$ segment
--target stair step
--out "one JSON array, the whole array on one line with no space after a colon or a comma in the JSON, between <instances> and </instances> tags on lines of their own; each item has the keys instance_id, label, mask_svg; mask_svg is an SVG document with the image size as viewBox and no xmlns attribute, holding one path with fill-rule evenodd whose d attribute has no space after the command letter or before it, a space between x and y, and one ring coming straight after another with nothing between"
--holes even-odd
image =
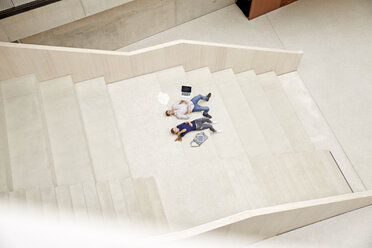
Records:
<instances>
[{"instance_id":1,"label":"stair step","mask_svg":"<svg viewBox=\"0 0 372 248\"><path fill-rule=\"evenodd\" d=\"M17 191L13 191L9 192L9 204L11 208L18 208L24 206L26 202L26 195L24 190L15 190Z\"/></svg>"},{"instance_id":2,"label":"stair step","mask_svg":"<svg viewBox=\"0 0 372 248\"><path fill-rule=\"evenodd\" d=\"M79 112L79 108L75 94L72 80L70 76L67 76L39 83L43 103L43 107L45 115L53 159L53 163L57 185L70 185L93 179L93 176L90 156L83 128L82 120Z\"/></svg>"},{"instance_id":3,"label":"stair step","mask_svg":"<svg viewBox=\"0 0 372 248\"><path fill-rule=\"evenodd\" d=\"M292 199L297 199L297 201L303 200L314 199L319 192L317 189L316 185L313 184L313 176L308 172L314 173L317 169L317 163L314 163L313 158L309 157L308 158L302 153L292 153L286 154L277 155L276 158L280 167L280 169L285 176L282 181L287 183L286 190L290 192L291 197L289 202L294 200ZM317 174L320 181L324 181L325 177L321 174Z\"/></svg>"},{"instance_id":4,"label":"stair step","mask_svg":"<svg viewBox=\"0 0 372 248\"><path fill-rule=\"evenodd\" d=\"M42 119L42 115L40 109L40 102L38 90L38 83L35 75L27 75L20 77L11 79L1 82L1 87L6 125L10 163L11 168L13 189L26 189L40 186L45 187L53 184L51 171L49 167L49 161L45 127ZM3 159L7 160L7 156L5 153Z\"/></svg>"},{"instance_id":5,"label":"stair step","mask_svg":"<svg viewBox=\"0 0 372 248\"><path fill-rule=\"evenodd\" d=\"M220 71L212 74L216 83L224 102L225 106L243 145L248 155L253 156L261 155L270 153L269 148L260 128L257 123L254 115L250 107L241 91L239 84L237 82L233 72L230 68L229 70Z\"/></svg>"},{"instance_id":6,"label":"stair step","mask_svg":"<svg viewBox=\"0 0 372 248\"><path fill-rule=\"evenodd\" d=\"M195 71L189 72L188 73L190 80L193 84L193 92L199 92L205 94L210 93L213 95L206 105L210 106L210 113L213 118L211 119L218 121L217 128L222 130L221 134L212 135L211 138L216 147L220 158L227 158L240 157L245 156L245 151L243 146L236 131L220 94L219 90L215 84L213 78L210 73L209 77L206 75L202 76L207 80L197 80L197 76L193 75L193 73L197 75L199 73L196 69ZM206 73L205 69L203 73Z\"/></svg>"},{"instance_id":7,"label":"stair step","mask_svg":"<svg viewBox=\"0 0 372 248\"><path fill-rule=\"evenodd\" d=\"M206 160L212 160L218 156L217 150L212 140L205 142L202 146L197 149L193 149L189 146L194 137L195 136L191 134L184 137L183 138L182 144L184 152L187 156L188 160L191 164L198 163L202 157ZM188 74L176 67L175 70L179 70L179 79L176 79L174 83L172 84L167 81L161 83L163 87L162 90L166 92L170 95L175 96L173 99L177 99L180 100L180 90L181 84L177 83L182 81L184 84L193 86L193 92L203 93L197 91L197 84L191 80L187 78ZM168 117L169 122L172 123L173 127L177 125L186 120L179 120L176 118L172 118ZM198 118L202 118L201 112L194 112L188 121ZM203 100L199 103L202 105L208 105ZM210 131L206 130L206 134L209 136ZM171 105L178 101L174 100L175 102L170 102L170 106ZM162 77L166 79L168 77ZM208 93L204 93L205 95Z\"/></svg>"},{"instance_id":8,"label":"stair step","mask_svg":"<svg viewBox=\"0 0 372 248\"><path fill-rule=\"evenodd\" d=\"M295 110L296 113L301 122L304 126L313 144L316 149L329 150L331 151L338 163L344 174L354 191L364 191L365 188L359 176L356 172L343 150L323 116L312 98L310 93L299 76L297 72L293 72L280 76L279 78L281 85Z\"/></svg>"},{"instance_id":9,"label":"stair step","mask_svg":"<svg viewBox=\"0 0 372 248\"><path fill-rule=\"evenodd\" d=\"M256 175L251 163L247 158L239 158L241 159L233 158L228 159L224 159L225 169L226 167L226 173L228 176L236 194L237 201L239 202L240 207L240 211L251 209L255 209L267 206L268 205L267 200L262 193L261 184L259 180Z\"/></svg>"},{"instance_id":10,"label":"stair step","mask_svg":"<svg viewBox=\"0 0 372 248\"><path fill-rule=\"evenodd\" d=\"M168 222L172 230L193 226L213 220L218 216L221 217L237 212L239 208L236 201L234 190L226 173L224 165L220 159L221 152L225 156L233 156L231 153L227 155L225 146L223 150L218 150L215 141L218 135L211 134L209 140L199 148L190 148L189 143L194 136L190 134L185 136L182 142L182 146L185 158L180 161L180 156L174 158L171 163L166 175L157 174L155 179L157 180ZM200 82L191 82L181 66L164 70L156 73L162 92L168 94L170 98L169 106L180 100L180 93L181 85L193 85L193 92L207 94L210 90L196 90ZM180 120L174 117L168 117L164 119L171 120L173 127L181 123L186 120ZM194 181L203 182L203 187L197 187L189 183ZM192 113L190 121L194 119L202 117L200 113ZM239 154L245 155L242 146ZM225 200L223 204L221 202L221 193ZM214 212L209 211L211 207L216 207ZM224 140L220 139L220 145L222 146ZM219 184L215 185L215 180L219 180ZM198 209L197 213L191 209ZM205 104L210 105L212 100ZM232 150L233 154L239 151ZM179 144L173 142L173 146ZM179 194L184 196L180 199ZM208 153L203 154L202 150ZM213 97L213 101L218 99ZM173 141L175 137L170 137ZM209 131L206 131L208 136Z\"/></svg>"},{"instance_id":11,"label":"stair step","mask_svg":"<svg viewBox=\"0 0 372 248\"><path fill-rule=\"evenodd\" d=\"M155 74L149 74L143 76L118 82L108 85L109 94L112 101L121 137L130 166L131 173L133 177L145 177L153 175L157 170L157 166L164 166L170 163L183 163L182 156L177 159L173 159L182 154L182 147L174 144L174 139L169 131L173 125L170 118L165 118L165 107L156 98L161 91ZM166 152L170 156L161 156Z\"/></svg>"},{"instance_id":12,"label":"stair step","mask_svg":"<svg viewBox=\"0 0 372 248\"><path fill-rule=\"evenodd\" d=\"M188 135L183 138L182 145L185 153L190 163L194 165L201 164L201 157L204 161L208 161L210 165L213 163L214 170L212 170L216 172L218 171L224 174L225 168L223 162L219 158L219 153L215 144L212 137L204 143L199 147L195 148L191 148L190 145L191 142L195 136L193 135ZM205 95L209 92L202 92L199 88L199 84L201 81L208 80L211 76L209 69L204 70L199 69L192 71L186 73L187 79L187 84L192 86L193 91L197 94L203 94ZM229 187L233 190L230 182L225 177L224 184L221 180L221 185L225 185L225 187ZM197 112L192 114L191 120L197 118L202 118L201 112L197 113ZM208 105L209 103L202 100L198 103L201 105ZM209 136L215 136L210 131L206 130L206 134ZM204 168L211 168L208 164L208 166ZM218 177L218 173L213 174ZM215 125L215 128L218 128L218 125ZM177 87L178 91L179 93L179 87ZM176 120L180 122L182 120ZM177 118L172 118L175 120Z\"/></svg>"},{"instance_id":13,"label":"stair step","mask_svg":"<svg viewBox=\"0 0 372 248\"><path fill-rule=\"evenodd\" d=\"M0 205L1 207L5 207L5 206L7 207L9 203L9 193L7 192L0 192Z\"/></svg>"},{"instance_id":14,"label":"stair step","mask_svg":"<svg viewBox=\"0 0 372 248\"><path fill-rule=\"evenodd\" d=\"M112 199L111 194L109 183L110 182L104 181L106 182L97 182L96 185L98 195L100 202L101 207L104 220L107 223L112 223L116 217L114 204Z\"/></svg>"},{"instance_id":15,"label":"stair step","mask_svg":"<svg viewBox=\"0 0 372 248\"><path fill-rule=\"evenodd\" d=\"M269 146L272 153L280 153L293 151L291 145L284 131L269 102L261 84L256 74L252 71L247 71L249 72L240 73L236 76L242 91L247 101L251 107L258 124L260 126L264 136Z\"/></svg>"},{"instance_id":16,"label":"stair step","mask_svg":"<svg viewBox=\"0 0 372 248\"><path fill-rule=\"evenodd\" d=\"M139 202L139 206L141 210L142 216L146 226L149 231L161 232L167 229L167 220L163 208L161 201L154 178L139 178L134 180L134 188Z\"/></svg>"},{"instance_id":17,"label":"stair step","mask_svg":"<svg viewBox=\"0 0 372 248\"><path fill-rule=\"evenodd\" d=\"M314 152L304 152L298 153L300 161L302 162L302 166L306 168L303 169L303 175L305 176L308 183L308 188L314 192L312 199L314 199L332 196L340 194L336 185L333 185L332 176L330 176L325 166L330 166L334 165L327 162L323 164L318 155L319 151Z\"/></svg>"},{"instance_id":18,"label":"stair step","mask_svg":"<svg viewBox=\"0 0 372 248\"><path fill-rule=\"evenodd\" d=\"M317 158L322 162L323 166L323 167L326 171L328 175L328 177L332 183L333 186L337 188L337 190L336 194L342 194L351 193L351 190L345 178L330 152L328 151L322 150L317 152L318 154Z\"/></svg>"},{"instance_id":19,"label":"stair step","mask_svg":"<svg viewBox=\"0 0 372 248\"><path fill-rule=\"evenodd\" d=\"M254 172L258 180L262 187L264 196L268 201L268 205L275 205L292 202L321 198L336 195L350 193L346 182L336 168L332 168L333 171L330 173L327 167L335 167L333 161L325 161L321 156L327 155L327 151L308 151L306 152L286 153L268 156L257 156L249 158L252 164Z\"/></svg>"},{"instance_id":20,"label":"stair step","mask_svg":"<svg viewBox=\"0 0 372 248\"><path fill-rule=\"evenodd\" d=\"M87 210L90 219L101 220L103 216L102 215L101 205L100 202L97 191L96 184L95 182L84 182L83 185L84 194Z\"/></svg>"},{"instance_id":21,"label":"stair step","mask_svg":"<svg viewBox=\"0 0 372 248\"><path fill-rule=\"evenodd\" d=\"M123 223L127 223L129 219L128 213L127 210L126 202L122 188L121 183L119 180L113 180L115 181L110 181L109 184L111 195L116 215L119 220L119 222Z\"/></svg>"},{"instance_id":22,"label":"stair step","mask_svg":"<svg viewBox=\"0 0 372 248\"><path fill-rule=\"evenodd\" d=\"M128 178L121 181L121 184L124 196L126 203L127 211L129 219L132 224L141 224L143 221L142 215L140 209L139 203L136 195L132 179Z\"/></svg>"},{"instance_id":23,"label":"stair step","mask_svg":"<svg viewBox=\"0 0 372 248\"><path fill-rule=\"evenodd\" d=\"M166 91L165 93L167 93L170 99L169 100L169 104L173 104L180 100L181 93L181 89L182 85L189 85L187 79L186 74L183 67L181 66L177 66L179 67L175 67L160 71L159 71L155 73L160 86L161 90Z\"/></svg>"},{"instance_id":24,"label":"stair step","mask_svg":"<svg viewBox=\"0 0 372 248\"><path fill-rule=\"evenodd\" d=\"M259 156L255 157L250 157L249 160L251 162L253 170L257 178L262 191L262 193L265 198L268 205L266 206L272 206L281 203L286 202L286 197L285 199L286 194L283 195L281 190L280 183L281 180L277 180L279 176L276 173L276 169L277 165L275 159L271 156Z\"/></svg>"},{"instance_id":25,"label":"stair step","mask_svg":"<svg viewBox=\"0 0 372 248\"><path fill-rule=\"evenodd\" d=\"M76 91L83 120L85 130L91 155L95 178L99 181L117 179L121 179L129 176L129 170L117 127L111 103L107 91L106 84L103 78L97 78L75 84Z\"/></svg>"},{"instance_id":26,"label":"stair step","mask_svg":"<svg viewBox=\"0 0 372 248\"><path fill-rule=\"evenodd\" d=\"M215 135L211 133L211 139L204 143L201 147L191 149L189 144L194 135L185 136L182 143L185 154L190 163L187 175L184 174L183 179L190 177L190 180L203 181L203 189L193 187L192 191L198 191L194 193L193 200L188 202L190 209L193 207L199 209L198 213L193 213L184 223L191 226L207 222L214 219L216 215L219 216L226 216L234 213L244 208L237 203L234 186L230 181L230 177L226 177L226 165L219 157L219 153L214 141ZM204 80L211 80L211 74L207 68L197 69L186 73L186 79L183 71L179 70L178 74L178 78L165 76L166 71L162 71L164 83L160 82L163 91L164 91L177 97L173 98L179 100L180 94L180 90L181 84L175 82L185 82L184 84L192 86L195 94L201 93L206 95L208 91L203 90L200 86ZM210 105L215 97L212 92L212 97L210 101L206 103L201 100L200 105ZM191 120L196 118L201 117L201 113L192 113ZM203 207L209 207L211 206L216 207L216 211L213 213ZM173 118L174 126L183 121ZM224 206L221 205L221 197L225 197ZM220 183L217 185L213 182L216 180ZM191 189L186 193L191 194ZM200 202L192 202L196 199ZM173 84L168 81L173 80ZM214 189L209 188L213 185Z\"/></svg>"},{"instance_id":27,"label":"stair step","mask_svg":"<svg viewBox=\"0 0 372 248\"><path fill-rule=\"evenodd\" d=\"M0 134L1 132L0 141L0 192L3 191L7 191L12 190L13 186L12 179L10 164L9 151L8 145L7 130L5 117L5 113L3 101L3 97L1 83L0 81Z\"/></svg>"},{"instance_id":28,"label":"stair step","mask_svg":"<svg viewBox=\"0 0 372 248\"><path fill-rule=\"evenodd\" d=\"M81 219L88 219L88 211L85 199L84 190L83 185L81 184L70 185L71 200L74 213L75 217Z\"/></svg>"},{"instance_id":29,"label":"stair step","mask_svg":"<svg viewBox=\"0 0 372 248\"><path fill-rule=\"evenodd\" d=\"M166 214L177 218L183 210L190 211L189 206L176 202L174 196L188 190L184 185L178 185L171 187L168 186L177 178L186 177L180 173L189 167L189 162L184 153L182 144L174 142L175 136L170 133L170 129L178 123L173 118L165 117L166 106L162 105L157 99L159 92L167 93L159 87L159 81L156 73L154 73L118 82L108 85L109 92L118 122L119 129L131 169L131 173L134 178L150 177L156 175L157 180L163 182L162 186L158 188L162 195L166 195L169 201L163 202ZM181 205L182 210L170 206L174 204ZM166 171L170 173L157 173L161 171Z\"/></svg>"},{"instance_id":30,"label":"stair step","mask_svg":"<svg viewBox=\"0 0 372 248\"><path fill-rule=\"evenodd\" d=\"M41 193L39 188L33 188L25 191L26 196L27 208L30 211L37 212L41 212L42 210L42 204Z\"/></svg>"},{"instance_id":31,"label":"stair step","mask_svg":"<svg viewBox=\"0 0 372 248\"><path fill-rule=\"evenodd\" d=\"M58 213L58 208L56 194L54 188L55 187L49 187L45 188L40 188L42 204L43 214L46 217L50 217L48 216L55 217L56 217Z\"/></svg>"},{"instance_id":32,"label":"stair step","mask_svg":"<svg viewBox=\"0 0 372 248\"><path fill-rule=\"evenodd\" d=\"M250 162L245 158L230 158L218 160L219 154L213 140L207 142L197 149L192 150L194 156L190 156L190 160L196 160L192 163L200 163L200 158L203 157L207 161L213 162L213 168L223 167L224 173L228 175L229 182L234 191L237 198L237 202L239 202L239 208L241 211L253 208L253 206L266 206L262 201L261 194L257 193L256 177L251 173ZM200 92L206 94L203 90L203 82L212 81L212 75L207 67L187 72L188 81L192 86L194 92ZM213 95L210 101L206 104L213 103L215 99L219 95ZM186 142L185 146L188 146L188 142ZM219 127L219 123L215 126ZM225 135L224 131L221 135ZM219 179L220 183L221 179Z\"/></svg>"},{"instance_id":33,"label":"stair step","mask_svg":"<svg viewBox=\"0 0 372 248\"><path fill-rule=\"evenodd\" d=\"M58 186L55 188L57 203L59 210L59 214L65 216L70 217L74 216L73 204L72 203L70 188L70 187L66 185L64 186Z\"/></svg>"},{"instance_id":34,"label":"stair step","mask_svg":"<svg viewBox=\"0 0 372 248\"><path fill-rule=\"evenodd\" d=\"M268 72L270 73L261 74L259 78L268 99L271 104L272 108L276 115L279 121L291 144L294 151L310 151L314 150L314 146L313 146L307 133L302 124L298 118L296 113L293 108L293 107L281 86L278 78L274 72Z\"/></svg>"}]
</instances>

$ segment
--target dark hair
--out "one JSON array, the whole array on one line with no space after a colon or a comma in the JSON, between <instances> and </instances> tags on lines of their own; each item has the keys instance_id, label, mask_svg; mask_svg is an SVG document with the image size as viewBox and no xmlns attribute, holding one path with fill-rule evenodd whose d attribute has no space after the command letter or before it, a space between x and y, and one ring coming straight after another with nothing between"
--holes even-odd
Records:
<instances>
[{"instance_id":1,"label":"dark hair","mask_svg":"<svg viewBox=\"0 0 372 248\"><path fill-rule=\"evenodd\" d=\"M166 116L170 116L170 113L169 115L168 110L165 111Z\"/></svg>"},{"instance_id":2,"label":"dark hair","mask_svg":"<svg viewBox=\"0 0 372 248\"><path fill-rule=\"evenodd\" d=\"M171 128L171 132L172 134L176 134L176 133L173 128Z\"/></svg>"}]
</instances>

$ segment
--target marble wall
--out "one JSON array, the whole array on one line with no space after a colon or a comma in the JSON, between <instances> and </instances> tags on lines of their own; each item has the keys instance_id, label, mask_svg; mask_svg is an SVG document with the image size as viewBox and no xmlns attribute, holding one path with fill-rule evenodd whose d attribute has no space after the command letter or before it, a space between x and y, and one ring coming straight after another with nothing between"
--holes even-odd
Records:
<instances>
[{"instance_id":1,"label":"marble wall","mask_svg":"<svg viewBox=\"0 0 372 248\"><path fill-rule=\"evenodd\" d=\"M233 4L235 0L135 0L128 3L58 27L53 28L43 32L28 31L31 27L26 31L27 35L23 37L19 37L19 35L8 35L11 40L18 39L23 43L73 47L114 50L150 36L203 15L227 6ZM94 13L98 5L90 2L98 2L104 0L81 0L82 5L89 3L89 13ZM118 2L124 0L111 0L111 2ZM50 16L44 19L49 21ZM65 0L68 1L77 1L75 0Z\"/></svg>"},{"instance_id":2,"label":"marble wall","mask_svg":"<svg viewBox=\"0 0 372 248\"><path fill-rule=\"evenodd\" d=\"M77 0L64 0L51 4L16 15L6 18L0 20L0 41L14 41L63 25L83 18L119 5L124 4L133 0ZM100 2L105 2L105 4L101 4Z\"/></svg>"}]
</instances>

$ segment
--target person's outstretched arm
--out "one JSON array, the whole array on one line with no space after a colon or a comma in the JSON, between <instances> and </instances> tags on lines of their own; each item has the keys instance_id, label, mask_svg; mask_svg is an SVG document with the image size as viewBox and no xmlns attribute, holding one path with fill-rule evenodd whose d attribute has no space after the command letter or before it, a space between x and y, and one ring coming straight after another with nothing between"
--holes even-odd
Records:
<instances>
[{"instance_id":1,"label":"person's outstretched arm","mask_svg":"<svg viewBox=\"0 0 372 248\"><path fill-rule=\"evenodd\" d=\"M178 137L174 140L177 141L182 141L182 137L181 134L186 132L186 129L184 129L180 131L177 133Z\"/></svg>"},{"instance_id":2,"label":"person's outstretched arm","mask_svg":"<svg viewBox=\"0 0 372 248\"><path fill-rule=\"evenodd\" d=\"M191 112L191 106L192 105L188 104L187 109L187 114L188 116Z\"/></svg>"},{"instance_id":3,"label":"person's outstretched arm","mask_svg":"<svg viewBox=\"0 0 372 248\"><path fill-rule=\"evenodd\" d=\"M188 122L184 122L189 125L191 126L189 127L193 127L193 124L192 123L187 121Z\"/></svg>"}]
</instances>

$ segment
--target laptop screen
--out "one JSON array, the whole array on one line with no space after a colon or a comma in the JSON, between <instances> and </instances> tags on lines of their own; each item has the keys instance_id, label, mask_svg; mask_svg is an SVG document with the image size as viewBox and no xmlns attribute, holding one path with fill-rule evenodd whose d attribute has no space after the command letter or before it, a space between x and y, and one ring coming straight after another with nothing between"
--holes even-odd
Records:
<instances>
[{"instance_id":1,"label":"laptop screen","mask_svg":"<svg viewBox=\"0 0 372 248\"><path fill-rule=\"evenodd\" d=\"M187 93L191 93L191 88L193 87L189 86L182 86L181 91Z\"/></svg>"}]
</instances>

